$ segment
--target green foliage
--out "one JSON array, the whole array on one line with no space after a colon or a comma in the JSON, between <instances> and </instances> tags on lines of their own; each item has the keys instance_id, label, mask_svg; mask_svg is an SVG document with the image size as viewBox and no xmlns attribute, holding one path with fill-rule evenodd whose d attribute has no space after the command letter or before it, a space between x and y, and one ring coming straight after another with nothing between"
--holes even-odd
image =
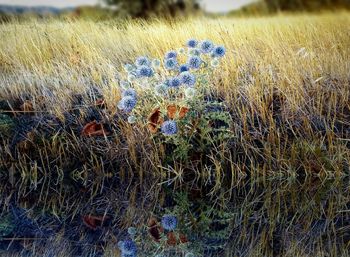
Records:
<instances>
[{"instance_id":1,"label":"green foliage","mask_svg":"<svg viewBox=\"0 0 350 257\"><path fill-rule=\"evenodd\" d=\"M211 201L206 201L206 199L194 200L191 201L186 193L181 192L174 195L174 199L176 204L174 211L182 220L181 224L186 224L181 228L189 237L189 238L192 243L192 251L199 253L217 251L225 249L226 244L232 230L232 213L221 207L210 204L207 204Z\"/></svg>"},{"instance_id":2,"label":"green foliage","mask_svg":"<svg viewBox=\"0 0 350 257\"><path fill-rule=\"evenodd\" d=\"M135 0L131 1L127 0L104 0L107 4L112 6L116 6L120 12L125 12L129 15L133 17L137 17L144 18L149 17L153 15L167 16L169 15L173 16L179 11L184 11L187 9L198 9L198 5L195 0Z\"/></svg>"},{"instance_id":3,"label":"green foliage","mask_svg":"<svg viewBox=\"0 0 350 257\"><path fill-rule=\"evenodd\" d=\"M0 113L0 138L4 136L5 137L7 137L11 135L13 127L14 127L14 123L10 116L3 114Z\"/></svg>"},{"instance_id":4,"label":"green foliage","mask_svg":"<svg viewBox=\"0 0 350 257\"><path fill-rule=\"evenodd\" d=\"M12 216L9 214L0 217L0 238L3 237L5 237L11 234L15 227L15 226L12 221L13 221Z\"/></svg>"},{"instance_id":5,"label":"green foliage","mask_svg":"<svg viewBox=\"0 0 350 257\"><path fill-rule=\"evenodd\" d=\"M191 107L189 112L184 119L179 120L178 124L180 129L179 133L171 137L166 137L159 135L158 140L163 141L169 149L171 149L170 153L167 157L169 161L174 160L188 160L195 157L196 155L201 154L209 153L212 148L220 145L229 139L234 137L233 133L230 129L231 120L232 120L230 113L226 111L224 103L214 101L212 102L206 102L200 99L198 99L190 104Z\"/></svg>"}]
</instances>

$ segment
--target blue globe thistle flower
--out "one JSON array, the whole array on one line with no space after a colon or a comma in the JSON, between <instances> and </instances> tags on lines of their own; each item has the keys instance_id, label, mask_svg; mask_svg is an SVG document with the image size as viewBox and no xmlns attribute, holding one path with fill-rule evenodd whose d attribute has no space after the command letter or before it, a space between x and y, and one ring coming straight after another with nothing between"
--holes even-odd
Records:
<instances>
[{"instance_id":1,"label":"blue globe thistle flower","mask_svg":"<svg viewBox=\"0 0 350 257\"><path fill-rule=\"evenodd\" d=\"M168 58L170 59L165 59L164 64L165 68L168 70L174 70L177 66L178 63L176 59L174 58Z\"/></svg>"},{"instance_id":2,"label":"blue globe thistle flower","mask_svg":"<svg viewBox=\"0 0 350 257\"><path fill-rule=\"evenodd\" d=\"M138 57L135 62L135 65L138 66L150 66L151 62L148 57L142 56L140 57Z\"/></svg>"},{"instance_id":3,"label":"blue globe thistle flower","mask_svg":"<svg viewBox=\"0 0 350 257\"><path fill-rule=\"evenodd\" d=\"M162 133L167 136L175 135L177 132L178 131L177 124L176 122L172 120L167 120L169 121L166 121L162 124L161 129ZM167 217L165 220L165 227L162 220L163 227L168 230L173 230L167 228L171 228L172 221L168 222L169 221ZM175 228L176 226L176 221L175 223ZM166 226L169 225L171 226ZM163 218L164 220L164 217Z\"/></svg>"},{"instance_id":4,"label":"blue globe thistle flower","mask_svg":"<svg viewBox=\"0 0 350 257\"><path fill-rule=\"evenodd\" d=\"M132 236L133 236L137 233L137 229L134 227L129 227L128 230L128 234Z\"/></svg>"},{"instance_id":5,"label":"blue globe thistle flower","mask_svg":"<svg viewBox=\"0 0 350 257\"><path fill-rule=\"evenodd\" d=\"M185 93L185 97L189 99L190 99L196 96L196 91L195 89L190 87L191 88L186 88Z\"/></svg>"},{"instance_id":6,"label":"blue globe thistle flower","mask_svg":"<svg viewBox=\"0 0 350 257\"><path fill-rule=\"evenodd\" d=\"M181 85L181 81L180 78L176 77L173 77L169 79L167 84L169 88L170 87L173 88L177 88Z\"/></svg>"},{"instance_id":7,"label":"blue globe thistle flower","mask_svg":"<svg viewBox=\"0 0 350 257\"><path fill-rule=\"evenodd\" d=\"M201 54L200 50L195 48L191 48L193 49L189 49L188 53L190 54L188 55L195 56L200 56Z\"/></svg>"},{"instance_id":8,"label":"blue globe thistle flower","mask_svg":"<svg viewBox=\"0 0 350 257\"><path fill-rule=\"evenodd\" d=\"M136 121L137 120L135 116L129 116L127 120L129 124L134 124Z\"/></svg>"},{"instance_id":9,"label":"blue globe thistle flower","mask_svg":"<svg viewBox=\"0 0 350 257\"><path fill-rule=\"evenodd\" d=\"M208 40L203 41L200 45L200 48L202 53L206 53L206 54L211 52L214 48L214 46L212 42Z\"/></svg>"},{"instance_id":10,"label":"blue globe thistle flower","mask_svg":"<svg viewBox=\"0 0 350 257\"><path fill-rule=\"evenodd\" d=\"M124 97L123 97L118 104L118 108L126 112L131 112L133 110L137 103L137 101L134 97L128 96Z\"/></svg>"},{"instance_id":11,"label":"blue globe thistle flower","mask_svg":"<svg viewBox=\"0 0 350 257\"><path fill-rule=\"evenodd\" d=\"M211 66L214 67L214 68L219 66L220 64L219 60L216 58L211 61Z\"/></svg>"},{"instance_id":12,"label":"blue globe thistle flower","mask_svg":"<svg viewBox=\"0 0 350 257\"><path fill-rule=\"evenodd\" d=\"M202 61L200 57L196 56L191 56L188 60L188 64L191 69L199 69L202 63Z\"/></svg>"},{"instance_id":13,"label":"blue globe thistle flower","mask_svg":"<svg viewBox=\"0 0 350 257\"><path fill-rule=\"evenodd\" d=\"M184 48L180 48L179 50L178 48L178 53L180 54L184 54L185 53L185 49Z\"/></svg>"},{"instance_id":14,"label":"blue globe thistle flower","mask_svg":"<svg viewBox=\"0 0 350 257\"><path fill-rule=\"evenodd\" d=\"M153 66L157 68L159 67L161 63L160 60L156 59L154 59L152 63Z\"/></svg>"},{"instance_id":15,"label":"blue globe thistle flower","mask_svg":"<svg viewBox=\"0 0 350 257\"><path fill-rule=\"evenodd\" d=\"M156 95L163 96L167 95L168 90L168 86L165 84L159 84L155 86L154 91Z\"/></svg>"},{"instance_id":16,"label":"blue globe thistle flower","mask_svg":"<svg viewBox=\"0 0 350 257\"><path fill-rule=\"evenodd\" d=\"M190 39L189 41L188 39L187 46L191 48L195 48L198 44L198 41L194 39Z\"/></svg>"},{"instance_id":17,"label":"blue globe thistle flower","mask_svg":"<svg viewBox=\"0 0 350 257\"><path fill-rule=\"evenodd\" d=\"M128 76L128 81L132 83L133 82L137 79L135 75L131 74Z\"/></svg>"},{"instance_id":18,"label":"blue globe thistle flower","mask_svg":"<svg viewBox=\"0 0 350 257\"><path fill-rule=\"evenodd\" d=\"M176 229L177 225L177 220L176 216L172 215L164 215L161 221L162 225L165 230L171 231L175 229ZM170 132L172 128L170 128L169 130ZM163 130L163 125L162 127L162 132ZM177 132L177 128L176 131L174 134ZM176 127L176 122L175 125ZM164 123L163 124L164 126Z\"/></svg>"},{"instance_id":19,"label":"blue globe thistle flower","mask_svg":"<svg viewBox=\"0 0 350 257\"><path fill-rule=\"evenodd\" d=\"M223 57L225 55L226 51L225 47L221 46L216 46L213 51L214 58L215 57Z\"/></svg>"},{"instance_id":20,"label":"blue globe thistle flower","mask_svg":"<svg viewBox=\"0 0 350 257\"><path fill-rule=\"evenodd\" d=\"M136 255L137 251L137 247L135 243L131 240L127 239L129 240L126 240L118 242L118 246L122 253L132 255Z\"/></svg>"},{"instance_id":21,"label":"blue globe thistle flower","mask_svg":"<svg viewBox=\"0 0 350 257\"><path fill-rule=\"evenodd\" d=\"M176 58L177 58L177 52L175 51L170 51L165 54L165 59Z\"/></svg>"},{"instance_id":22,"label":"blue globe thistle flower","mask_svg":"<svg viewBox=\"0 0 350 257\"><path fill-rule=\"evenodd\" d=\"M191 72L186 71L186 72L181 73L180 77L182 84L183 84L187 86L193 86L196 82L196 77L195 75L190 73Z\"/></svg>"},{"instance_id":23,"label":"blue globe thistle flower","mask_svg":"<svg viewBox=\"0 0 350 257\"><path fill-rule=\"evenodd\" d=\"M179 67L179 71L180 73L184 72L189 71L189 66L186 64L184 64Z\"/></svg>"},{"instance_id":24,"label":"blue globe thistle flower","mask_svg":"<svg viewBox=\"0 0 350 257\"><path fill-rule=\"evenodd\" d=\"M120 85L122 89L126 89L130 88L130 83L131 82L127 81L124 80L120 82Z\"/></svg>"},{"instance_id":25,"label":"blue globe thistle flower","mask_svg":"<svg viewBox=\"0 0 350 257\"><path fill-rule=\"evenodd\" d=\"M125 90L124 90L122 94L122 96L123 98L127 96L128 96L132 97L136 99L137 98L137 94L135 90L133 88L129 88Z\"/></svg>"},{"instance_id":26,"label":"blue globe thistle flower","mask_svg":"<svg viewBox=\"0 0 350 257\"><path fill-rule=\"evenodd\" d=\"M132 72L134 70L134 66L130 64L126 64L124 67L125 71L128 72Z\"/></svg>"},{"instance_id":27,"label":"blue globe thistle flower","mask_svg":"<svg viewBox=\"0 0 350 257\"><path fill-rule=\"evenodd\" d=\"M153 69L151 67L144 65L140 66L139 66L137 70L137 76L142 77L152 77L154 73Z\"/></svg>"}]
</instances>

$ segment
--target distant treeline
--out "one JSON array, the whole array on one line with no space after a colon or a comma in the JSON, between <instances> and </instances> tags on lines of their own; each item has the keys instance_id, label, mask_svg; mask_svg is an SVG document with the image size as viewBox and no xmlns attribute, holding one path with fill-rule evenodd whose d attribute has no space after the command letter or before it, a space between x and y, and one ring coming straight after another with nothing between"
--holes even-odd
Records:
<instances>
[{"instance_id":1,"label":"distant treeline","mask_svg":"<svg viewBox=\"0 0 350 257\"><path fill-rule=\"evenodd\" d=\"M173 17L181 15L191 15L201 10L200 9L199 0L120 0L102 0L100 1L106 5L92 6L83 6L75 8L67 9L62 10L48 7L32 8L0 5L0 22L5 22L13 19L20 20L25 20L31 17L40 18L54 17L63 18L86 18L96 20L104 20L112 18L140 18L163 17Z\"/></svg>"},{"instance_id":2,"label":"distant treeline","mask_svg":"<svg viewBox=\"0 0 350 257\"><path fill-rule=\"evenodd\" d=\"M350 0L265 0L265 2L267 6L270 11L292 11L305 10L309 11L327 8L348 7L350 6Z\"/></svg>"},{"instance_id":3,"label":"distant treeline","mask_svg":"<svg viewBox=\"0 0 350 257\"><path fill-rule=\"evenodd\" d=\"M239 10L232 11L231 14L234 15L247 15L254 14L258 15L263 14L269 14L278 12L283 11L287 12L302 11L306 11L308 12L312 11L327 10L332 10L341 8L346 9L350 9L350 0L261 0L245 6Z\"/></svg>"}]
</instances>

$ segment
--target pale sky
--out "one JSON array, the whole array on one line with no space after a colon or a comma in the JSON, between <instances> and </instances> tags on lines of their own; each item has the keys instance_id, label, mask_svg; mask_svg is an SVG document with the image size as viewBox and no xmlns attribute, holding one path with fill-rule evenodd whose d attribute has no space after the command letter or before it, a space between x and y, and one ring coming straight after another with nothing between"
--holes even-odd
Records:
<instances>
[{"instance_id":1,"label":"pale sky","mask_svg":"<svg viewBox=\"0 0 350 257\"><path fill-rule=\"evenodd\" d=\"M70 7L82 5L95 5L99 0L0 0L0 4L16 5L29 6L43 6L64 7ZM238 8L247 3L254 1L255 0L201 0L204 8L209 11L216 12L223 12Z\"/></svg>"}]
</instances>

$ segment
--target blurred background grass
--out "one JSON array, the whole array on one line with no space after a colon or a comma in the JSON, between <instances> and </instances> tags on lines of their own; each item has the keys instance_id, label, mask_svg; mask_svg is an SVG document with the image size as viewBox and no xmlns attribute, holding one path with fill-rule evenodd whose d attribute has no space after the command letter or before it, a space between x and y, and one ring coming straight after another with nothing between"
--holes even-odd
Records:
<instances>
[{"instance_id":1,"label":"blurred background grass","mask_svg":"<svg viewBox=\"0 0 350 257\"><path fill-rule=\"evenodd\" d=\"M200 16L204 15L217 16L252 16L269 15L278 13L293 12L316 12L328 10L335 11L341 9L350 9L350 0L250 0L237 4L238 8L231 10L229 9L225 10L225 5L219 9L223 10L219 14L206 9L203 0L135 0L131 1L125 0L100 0L94 5L85 5L58 9L47 6L37 6L36 8L23 6L16 6L0 5L0 21L6 22L13 19L26 20L32 18L51 18L53 17L63 19L84 19L101 20L114 19L162 17L171 18L182 16ZM206 0L207 4L211 1ZM31 4L30 1L25 4Z\"/></svg>"}]
</instances>

